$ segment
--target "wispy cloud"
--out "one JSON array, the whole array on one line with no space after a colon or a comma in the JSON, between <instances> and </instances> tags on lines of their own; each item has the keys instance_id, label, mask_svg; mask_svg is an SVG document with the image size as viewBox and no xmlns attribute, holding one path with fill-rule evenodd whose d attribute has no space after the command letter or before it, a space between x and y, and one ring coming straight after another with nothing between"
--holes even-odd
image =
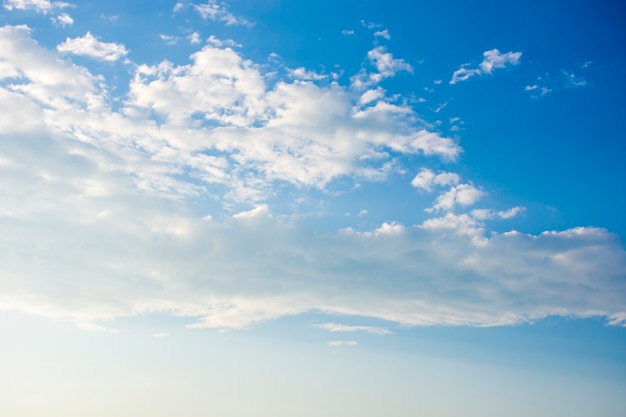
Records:
<instances>
[{"instance_id":1,"label":"wispy cloud","mask_svg":"<svg viewBox=\"0 0 626 417\"><path fill-rule=\"evenodd\" d=\"M390 330L380 327L370 326L346 325L329 322L329 323L316 324L315 327L333 332L363 332L371 334L380 335L384 335L393 334Z\"/></svg>"},{"instance_id":2,"label":"wispy cloud","mask_svg":"<svg viewBox=\"0 0 626 417\"><path fill-rule=\"evenodd\" d=\"M254 23L249 20L242 17L236 16L229 12L225 4L215 0L211 0L205 4L192 4L193 8L199 13L202 18L206 20L219 21L224 23L227 25L242 25L250 27L254 26ZM177 3L174 9L176 11L180 10Z\"/></svg>"},{"instance_id":3,"label":"wispy cloud","mask_svg":"<svg viewBox=\"0 0 626 417\"><path fill-rule=\"evenodd\" d=\"M55 25L63 27L70 26L74 23L74 21L69 14L65 13L63 13L59 15L59 16L51 18L51 20Z\"/></svg>"},{"instance_id":4,"label":"wispy cloud","mask_svg":"<svg viewBox=\"0 0 626 417\"><path fill-rule=\"evenodd\" d=\"M503 54L498 49L494 49L483 52L484 60L476 67L472 67L471 64L464 64L457 70L453 74L450 84L454 84L468 79L477 75L492 74L495 69L501 69L511 65L518 65L522 54L521 52L513 52L511 51Z\"/></svg>"},{"instance_id":5,"label":"wispy cloud","mask_svg":"<svg viewBox=\"0 0 626 417\"><path fill-rule=\"evenodd\" d=\"M356 346L358 343L355 341L330 341L329 340L328 345L332 347L352 346Z\"/></svg>"}]
</instances>

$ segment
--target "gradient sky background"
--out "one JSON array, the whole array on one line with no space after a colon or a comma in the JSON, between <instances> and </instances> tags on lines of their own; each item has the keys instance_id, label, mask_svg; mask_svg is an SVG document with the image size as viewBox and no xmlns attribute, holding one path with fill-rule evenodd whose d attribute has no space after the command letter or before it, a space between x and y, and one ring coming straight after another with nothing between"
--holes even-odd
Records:
<instances>
[{"instance_id":1,"label":"gradient sky background","mask_svg":"<svg viewBox=\"0 0 626 417\"><path fill-rule=\"evenodd\" d=\"M626 13L620 1L303 1L259 0L183 2L0 0L0 414L10 416L221 416L436 417L469 416L626 417L626 149L623 120L626 109Z\"/></svg>"}]
</instances>

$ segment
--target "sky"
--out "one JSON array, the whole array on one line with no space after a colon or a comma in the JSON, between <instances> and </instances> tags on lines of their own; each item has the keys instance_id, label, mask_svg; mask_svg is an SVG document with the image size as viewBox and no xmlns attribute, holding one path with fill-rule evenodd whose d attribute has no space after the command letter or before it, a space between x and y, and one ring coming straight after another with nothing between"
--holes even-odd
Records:
<instances>
[{"instance_id":1,"label":"sky","mask_svg":"<svg viewBox=\"0 0 626 417\"><path fill-rule=\"evenodd\" d=\"M0 414L15 416L193 416L430 417L477 416L626 417L626 139L622 125L626 107L626 8L618 1L340 1L250 0L175 2L0 0Z\"/></svg>"}]
</instances>

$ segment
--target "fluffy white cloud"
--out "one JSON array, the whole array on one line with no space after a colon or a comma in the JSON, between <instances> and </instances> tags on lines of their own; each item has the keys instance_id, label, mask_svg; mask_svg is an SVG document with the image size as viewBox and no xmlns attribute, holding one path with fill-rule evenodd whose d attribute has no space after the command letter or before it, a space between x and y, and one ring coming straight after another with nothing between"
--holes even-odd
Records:
<instances>
[{"instance_id":1,"label":"fluffy white cloud","mask_svg":"<svg viewBox=\"0 0 626 417\"><path fill-rule=\"evenodd\" d=\"M385 46L378 46L367 52L367 58L370 65L376 68L377 72L369 72L363 68L360 73L352 77L352 83L355 88L359 89L363 89L379 83L384 79L395 76L398 72L402 71L413 72L412 66L403 59L394 58L392 53L388 52Z\"/></svg>"},{"instance_id":2,"label":"fluffy white cloud","mask_svg":"<svg viewBox=\"0 0 626 417\"><path fill-rule=\"evenodd\" d=\"M411 182L411 186L429 191L432 191L432 186L435 185L439 186L454 185L458 184L460 180L459 175L455 173L443 172L436 174L431 170L427 168L422 168L419 173L415 176Z\"/></svg>"},{"instance_id":3,"label":"fluffy white cloud","mask_svg":"<svg viewBox=\"0 0 626 417\"><path fill-rule=\"evenodd\" d=\"M341 233L317 232L281 213L273 213L269 201L275 186L322 187L340 176L374 180L394 169L392 153L433 155L450 160L461 151L453 141L428 131L410 107L381 97L362 105L363 91L333 83L285 81L269 85L262 68L228 48L206 47L194 54L189 65L139 65L120 110L110 107L106 81L35 43L25 26L0 28L0 170L0 248L0 308L67 320L92 330L110 330L106 320L160 312L187 318L193 327L244 328L258 322L311 311L376 318L407 325L493 325L517 323L554 315L605 316L614 324L624 324L626 289L626 255L617 237L601 229L583 228L532 235L519 233L489 234L483 221L469 214L448 213L412 226L388 221L370 229ZM485 192L450 175L429 184L453 186L436 200L442 210L466 208ZM256 208L231 216L209 210L231 197L257 202Z\"/></svg>"},{"instance_id":4,"label":"fluffy white cloud","mask_svg":"<svg viewBox=\"0 0 626 417\"><path fill-rule=\"evenodd\" d=\"M13 78L19 80L6 86L5 94L13 94L20 100L32 101L30 105L41 106L39 110L43 111L46 106L58 110L66 110L80 106L99 107L104 93L102 89L102 78L92 75L85 68L61 62L56 54L38 46L30 37L30 28L23 26L7 26L0 28L0 57L3 63L0 69L0 78ZM13 123L6 121L16 126L19 118Z\"/></svg>"},{"instance_id":5,"label":"fluffy white cloud","mask_svg":"<svg viewBox=\"0 0 626 417\"><path fill-rule=\"evenodd\" d=\"M66 41L57 46L57 51L79 55L88 56L97 59L107 61L115 61L128 54L128 52L123 44L101 42L88 31L83 37L71 38L67 38Z\"/></svg>"},{"instance_id":6,"label":"fluffy white cloud","mask_svg":"<svg viewBox=\"0 0 626 417\"><path fill-rule=\"evenodd\" d=\"M428 211L437 210L451 210L457 206L468 206L474 204L484 196L485 192L476 187L471 184L460 184L450 188L449 190L441 194L437 199L435 204L432 209L428 209Z\"/></svg>"},{"instance_id":7,"label":"fluffy white cloud","mask_svg":"<svg viewBox=\"0 0 626 417\"><path fill-rule=\"evenodd\" d=\"M504 68L510 65L518 65L522 54L521 52L513 52L511 51L503 54L497 49L484 51L483 56L484 58L477 68L471 68L469 64L464 64L457 70L453 74L450 84L454 84L460 81L464 81L476 75L491 74L494 69L499 69Z\"/></svg>"}]
</instances>

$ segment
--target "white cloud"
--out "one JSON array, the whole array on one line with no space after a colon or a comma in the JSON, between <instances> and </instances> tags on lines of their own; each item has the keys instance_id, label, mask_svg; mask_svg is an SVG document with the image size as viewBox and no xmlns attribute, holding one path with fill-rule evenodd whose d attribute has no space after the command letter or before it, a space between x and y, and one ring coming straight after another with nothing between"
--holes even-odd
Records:
<instances>
[{"instance_id":1,"label":"white cloud","mask_svg":"<svg viewBox=\"0 0 626 417\"><path fill-rule=\"evenodd\" d=\"M191 44L197 44L201 43L200 35L199 32L193 32L192 34L188 36L188 38Z\"/></svg>"},{"instance_id":2,"label":"white cloud","mask_svg":"<svg viewBox=\"0 0 626 417\"><path fill-rule=\"evenodd\" d=\"M381 327L372 326L352 325L346 325L335 323L330 322L328 323L324 323L313 325L315 327L333 332L363 332L371 334L380 335L388 335L393 333L389 330Z\"/></svg>"},{"instance_id":3,"label":"white cloud","mask_svg":"<svg viewBox=\"0 0 626 417\"><path fill-rule=\"evenodd\" d=\"M469 214L446 212L417 226L388 220L379 227L356 232L318 232L273 209L270 200L276 183L290 191L324 186L342 175L364 181L386 175L394 166L392 152L418 157L428 154L452 160L462 151L455 142L429 131L411 109L382 98L364 108L360 102L363 91L340 85L317 85L310 81L280 81L268 88L262 68L232 50L206 47L194 54L189 64L138 65L121 110L110 107L105 80L32 41L28 27L0 27L0 113L0 196L0 247L11 249L0 253L0 309L66 320L94 330L119 318L160 312L189 319L192 327L245 328L259 322L307 312L375 318L405 325L497 325L527 322L554 314L580 317L605 316L614 324L624 324L626 254L618 238L602 229L582 228L533 235L520 233L490 234L483 221ZM442 210L467 208L485 192L470 184L456 184L458 178L439 172L430 185L453 186L436 200ZM207 209L240 198L250 204L233 210ZM505 218L519 209L496 214Z\"/></svg>"},{"instance_id":4,"label":"white cloud","mask_svg":"<svg viewBox=\"0 0 626 417\"><path fill-rule=\"evenodd\" d=\"M432 186L435 185L439 186L454 185L458 184L460 180L459 175L455 173L443 172L436 174L431 170L427 168L422 168L419 173L415 176L411 182L411 186L429 191L432 191Z\"/></svg>"},{"instance_id":5,"label":"white cloud","mask_svg":"<svg viewBox=\"0 0 626 417\"><path fill-rule=\"evenodd\" d=\"M357 74L351 78L352 86L358 89L363 89L379 83L386 78L395 76L399 72L406 71L412 74L413 70L412 66L402 59L394 58L392 54L383 46L378 46L368 52L367 57L370 65L376 68L377 72L369 72L364 68Z\"/></svg>"},{"instance_id":6,"label":"white cloud","mask_svg":"<svg viewBox=\"0 0 626 417\"><path fill-rule=\"evenodd\" d=\"M51 2L48 0L4 0L3 5L7 10L12 10L16 9L21 10L34 10L39 13L46 14L51 11L55 9L61 9L74 6L72 4L65 2L57 1Z\"/></svg>"},{"instance_id":7,"label":"white cloud","mask_svg":"<svg viewBox=\"0 0 626 417\"><path fill-rule=\"evenodd\" d=\"M374 34L375 37L381 37L386 39L389 40L391 39L388 29L383 29L385 30L377 31Z\"/></svg>"},{"instance_id":8,"label":"white cloud","mask_svg":"<svg viewBox=\"0 0 626 417\"><path fill-rule=\"evenodd\" d=\"M371 89L364 92L361 96L359 100L359 103L363 105L366 104L373 102L385 97L385 92L382 88L378 87L375 89Z\"/></svg>"},{"instance_id":9,"label":"white cloud","mask_svg":"<svg viewBox=\"0 0 626 417\"><path fill-rule=\"evenodd\" d=\"M390 77L401 71L406 71L412 73L413 69L410 64L406 63L403 59L399 59L393 58L393 55L387 51L386 47L378 46L368 52L367 56L371 63L375 66L383 78Z\"/></svg>"},{"instance_id":10,"label":"white cloud","mask_svg":"<svg viewBox=\"0 0 626 417\"><path fill-rule=\"evenodd\" d=\"M193 8L197 11L204 20L220 21L228 25L242 25L250 27L254 26L254 23L242 17L235 16L227 10L227 8L224 3L219 2L215 0L209 0L209 2L205 4L192 4Z\"/></svg>"},{"instance_id":11,"label":"white cloud","mask_svg":"<svg viewBox=\"0 0 626 417\"><path fill-rule=\"evenodd\" d=\"M175 45L178 43L179 39L177 36L164 34L160 34L159 36L161 40L165 41L166 44L171 45Z\"/></svg>"},{"instance_id":12,"label":"white cloud","mask_svg":"<svg viewBox=\"0 0 626 417\"><path fill-rule=\"evenodd\" d=\"M350 30L344 29L341 33L346 36L354 35L354 30Z\"/></svg>"},{"instance_id":13,"label":"white cloud","mask_svg":"<svg viewBox=\"0 0 626 417\"><path fill-rule=\"evenodd\" d=\"M496 211L489 209L476 209L471 211L471 215L476 219L480 220L484 220L496 218L505 219L510 219L517 216L519 214L525 212L526 208L521 206L517 206L510 209L501 211Z\"/></svg>"},{"instance_id":14,"label":"white cloud","mask_svg":"<svg viewBox=\"0 0 626 417\"><path fill-rule=\"evenodd\" d=\"M65 13L63 13L59 15L59 16L51 18L51 20L55 25L63 27L70 26L74 23L74 21L69 14Z\"/></svg>"},{"instance_id":15,"label":"white cloud","mask_svg":"<svg viewBox=\"0 0 626 417\"><path fill-rule=\"evenodd\" d=\"M521 52L513 52L511 51L503 54L497 49L484 51L483 56L484 58L477 68L471 68L469 64L464 64L457 70L453 74L450 84L454 84L460 81L464 81L474 76L493 73L493 69L501 69L511 65L518 65L522 54Z\"/></svg>"},{"instance_id":16,"label":"white cloud","mask_svg":"<svg viewBox=\"0 0 626 417\"><path fill-rule=\"evenodd\" d=\"M269 207L265 204L256 207L248 211L244 211L233 215L233 218L240 219L252 219L266 217L272 217L269 211Z\"/></svg>"},{"instance_id":17,"label":"white cloud","mask_svg":"<svg viewBox=\"0 0 626 417\"><path fill-rule=\"evenodd\" d=\"M226 39L224 40L220 39L213 35L209 35L211 36L207 39L207 44L208 44L214 47L221 48L226 48L241 47L242 45L238 43L231 39Z\"/></svg>"},{"instance_id":18,"label":"white cloud","mask_svg":"<svg viewBox=\"0 0 626 417\"><path fill-rule=\"evenodd\" d=\"M292 70L289 70L289 74L292 78L300 80L321 80L327 78L328 76L323 74L319 74L313 71L307 70L303 67L300 67Z\"/></svg>"},{"instance_id":19,"label":"white cloud","mask_svg":"<svg viewBox=\"0 0 626 417\"><path fill-rule=\"evenodd\" d=\"M472 205L485 195L485 192L475 187L471 184L460 184L450 188L447 192L442 193L437 199L435 204L432 209L427 210L453 210L457 205L464 206Z\"/></svg>"},{"instance_id":20,"label":"white cloud","mask_svg":"<svg viewBox=\"0 0 626 417\"><path fill-rule=\"evenodd\" d=\"M128 54L128 52L123 44L101 42L88 32L83 37L71 38L67 38L66 41L57 46L57 51L79 55L88 56L97 59L107 61L115 61Z\"/></svg>"},{"instance_id":21,"label":"white cloud","mask_svg":"<svg viewBox=\"0 0 626 417\"><path fill-rule=\"evenodd\" d=\"M517 206L507 210L503 211L499 211L497 214L500 218L504 219L508 219L512 218L525 211L526 209L527 208L521 206Z\"/></svg>"},{"instance_id":22,"label":"white cloud","mask_svg":"<svg viewBox=\"0 0 626 417\"><path fill-rule=\"evenodd\" d=\"M484 59L479 66L483 73L490 74L492 73L494 69L499 69L504 68L509 65L518 65L522 52L509 52L502 54L496 49L492 49L494 50L485 51L483 55Z\"/></svg>"}]
</instances>

